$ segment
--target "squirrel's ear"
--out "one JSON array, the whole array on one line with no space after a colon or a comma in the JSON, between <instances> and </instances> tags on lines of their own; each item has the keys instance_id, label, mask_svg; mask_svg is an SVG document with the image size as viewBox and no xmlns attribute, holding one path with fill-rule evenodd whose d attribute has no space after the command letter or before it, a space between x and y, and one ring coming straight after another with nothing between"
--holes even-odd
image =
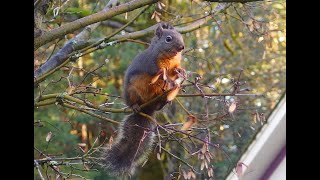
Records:
<instances>
[{"instance_id":1,"label":"squirrel's ear","mask_svg":"<svg viewBox=\"0 0 320 180\"><path fill-rule=\"evenodd\" d=\"M170 23L164 22L165 23L161 23L162 28L165 29L174 29L174 28Z\"/></svg>"},{"instance_id":2,"label":"squirrel's ear","mask_svg":"<svg viewBox=\"0 0 320 180\"><path fill-rule=\"evenodd\" d=\"M155 32L156 36L159 38L162 36L163 32L162 24L159 24Z\"/></svg>"}]
</instances>

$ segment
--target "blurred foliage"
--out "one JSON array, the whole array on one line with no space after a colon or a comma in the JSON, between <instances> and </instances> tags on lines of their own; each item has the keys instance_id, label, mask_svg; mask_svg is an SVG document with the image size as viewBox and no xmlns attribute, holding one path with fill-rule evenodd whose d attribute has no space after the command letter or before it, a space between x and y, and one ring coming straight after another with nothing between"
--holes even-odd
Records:
<instances>
[{"instance_id":1,"label":"blurred foliage","mask_svg":"<svg viewBox=\"0 0 320 180\"><path fill-rule=\"evenodd\" d=\"M220 144L221 149L209 147L210 152L215 156L211 162L216 180L224 179L226 175L236 163L241 155L265 122L257 118L257 114L268 117L286 89L286 8L283 0L272 2L262 2L243 4L235 4L222 13L218 15L204 27L183 35L187 51L184 55L182 66L189 72L191 80L200 75L202 82L214 88L203 88L206 93L230 93L232 89L232 79L237 79L241 69L244 69L240 81L247 83L243 86L252 89L249 93L264 94L264 97L243 96L231 97L225 97L228 102L237 101L237 110L230 116L216 120L205 120L206 104L209 112L209 119L213 119L227 110L221 101L222 97L207 99L200 97L192 97L178 98L188 110L202 119L196 126L201 127L209 127L211 134L211 142ZM34 146L43 153L59 157L75 157L83 154L79 147L79 143L86 143L85 151L91 147L97 137L99 145L111 136L115 137L117 126L74 110L64 108L56 104L35 108L34 112L35 127L34 134ZM68 91L70 83L74 86L80 85L101 88L101 93L118 96L122 95L124 73L134 56L145 49L145 45L129 42L114 45L79 58L76 62L70 63L46 79L34 92L34 97L38 97L41 90L42 94L61 93ZM199 1L163 0L165 12L158 9L156 5L151 7L130 26L137 30L141 30L156 23L155 19L149 19L155 10L161 12L163 21L168 21L175 25L183 26L185 23L201 17L218 4ZM156 153L152 153L147 163L138 171L136 176L140 179L163 179L172 173L176 178L181 168L188 172L189 168L175 159L162 152L160 162L156 157ZM60 14L65 20L70 13L79 14L78 18L88 15L103 8L107 1L79 0L70 0L65 12ZM206 171L200 171L201 162L196 155L191 156L175 141L165 144L165 149L186 161L204 174L197 175L197 179L207 178ZM183 123L188 115L174 102L158 113L157 117L161 123ZM85 171L82 165L73 166L59 166L60 171L78 174L89 179L111 179L96 166L92 168L100 170ZM86 94L81 94L76 97L85 98L96 104L101 104L107 102L109 107L118 108L126 108L121 98L100 95ZM66 42L62 39L56 46L52 43L39 48L35 53L35 68L42 64L50 55L52 51L56 52ZM102 24L91 36L96 37L103 37L116 30ZM113 19L119 22L126 22L140 10L136 10L126 14L120 15ZM201 143L184 142L194 153L203 147ZM50 178L54 180L55 175L52 169L41 165L41 171L46 172ZM120 113L112 113L108 117L120 122L126 114ZM199 93L195 87L185 87L185 94ZM51 28L57 27L59 23L49 20L46 27ZM35 159L45 158L42 154L34 150ZM53 132L51 139L47 143L46 138L49 132ZM38 171L34 170L34 179L39 179ZM139 40L150 42L150 36ZM52 18L52 13L47 13L46 20ZM55 2L51 8L59 7L59 3ZM69 40L77 33L66 36ZM88 73L101 66L104 65L92 73ZM60 77L69 77L70 82L65 78Z\"/></svg>"}]
</instances>

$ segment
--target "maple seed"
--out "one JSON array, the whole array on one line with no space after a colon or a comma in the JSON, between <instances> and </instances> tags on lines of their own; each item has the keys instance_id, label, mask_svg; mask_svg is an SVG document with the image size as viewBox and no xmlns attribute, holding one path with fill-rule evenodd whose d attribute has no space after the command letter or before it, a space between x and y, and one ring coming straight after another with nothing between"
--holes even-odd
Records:
<instances>
[{"instance_id":1,"label":"maple seed","mask_svg":"<svg viewBox=\"0 0 320 180\"><path fill-rule=\"evenodd\" d=\"M188 128L192 128L190 127L197 122L197 120L195 116L191 115L189 115L187 119L187 122L184 123L181 129L181 131L184 131L190 129Z\"/></svg>"},{"instance_id":2,"label":"maple seed","mask_svg":"<svg viewBox=\"0 0 320 180\"><path fill-rule=\"evenodd\" d=\"M202 171L204 168L204 162L206 161L202 161L200 169Z\"/></svg>"},{"instance_id":3,"label":"maple seed","mask_svg":"<svg viewBox=\"0 0 320 180\"><path fill-rule=\"evenodd\" d=\"M156 75L152 78L150 84L154 84L160 77L162 75L163 76L163 80L166 80L167 78L166 74L166 70L167 69L163 68L162 69L158 71Z\"/></svg>"},{"instance_id":4,"label":"maple seed","mask_svg":"<svg viewBox=\"0 0 320 180\"><path fill-rule=\"evenodd\" d=\"M46 142L49 142L52 137L52 132L51 131L47 134L46 138Z\"/></svg>"},{"instance_id":5,"label":"maple seed","mask_svg":"<svg viewBox=\"0 0 320 180\"><path fill-rule=\"evenodd\" d=\"M107 145L107 149L111 149L113 142L113 137L111 135L109 141Z\"/></svg>"},{"instance_id":6,"label":"maple seed","mask_svg":"<svg viewBox=\"0 0 320 180\"><path fill-rule=\"evenodd\" d=\"M78 146L81 147L85 147L86 145L86 143L78 143Z\"/></svg>"},{"instance_id":7,"label":"maple seed","mask_svg":"<svg viewBox=\"0 0 320 180\"><path fill-rule=\"evenodd\" d=\"M246 166L247 167L244 163L240 162L238 164L237 162L236 170L235 168L237 175L237 176L240 180L242 178L243 174L243 166Z\"/></svg>"},{"instance_id":8,"label":"maple seed","mask_svg":"<svg viewBox=\"0 0 320 180\"><path fill-rule=\"evenodd\" d=\"M233 113L235 111L236 107L236 103L234 101L229 107L229 111L228 109L229 113Z\"/></svg>"},{"instance_id":9,"label":"maple seed","mask_svg":"<svg viewBox=\"0 0 320 180\"><path fill-rule=\"evenodd\" d=\"M179 86L175 86L168 94L167 99L167 101L172 101L177 95L180 89L180 87Z\"/></svg>"},{"instance_id":10,"label":"maple seed","mask_svg":"<svg viewBox=\"0 0 320 180\"><path fill-rule=\"evenodd\" d=\"M187 173L183 170L182 169L184 179L188 179L188 177Z\"/></svg>"}]
</instances>

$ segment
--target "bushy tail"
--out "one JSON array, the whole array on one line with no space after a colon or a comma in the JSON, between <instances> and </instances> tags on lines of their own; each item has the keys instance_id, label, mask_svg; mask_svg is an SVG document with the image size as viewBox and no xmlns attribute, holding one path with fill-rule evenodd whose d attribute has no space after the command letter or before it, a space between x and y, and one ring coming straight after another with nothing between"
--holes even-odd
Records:
<instances>
[{"instance_id":1,"label":"bushy tail","mask_svg":"<svg viewBox=\"0 0 320 180\"><path fill-rule=\"evenodd\" d=\"M102 163L105 169L109 174L114 176L125 175L131 175L134 173L135 167L143 163L147 157L150 152L152 147L154 134L153 132L155 125L153 122L142 116L135 113L130 115L121 123L119 132L117 137L115 141L110 149L105 150L103 157Z\"/></svg>"}]
</instances>

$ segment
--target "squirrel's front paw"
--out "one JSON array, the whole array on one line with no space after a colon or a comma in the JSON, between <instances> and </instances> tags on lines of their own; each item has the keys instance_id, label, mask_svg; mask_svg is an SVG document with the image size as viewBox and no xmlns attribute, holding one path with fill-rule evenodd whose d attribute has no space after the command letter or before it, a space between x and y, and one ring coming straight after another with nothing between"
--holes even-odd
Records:
<instances>
[{"instance_id":1,"label":"squirrel's front paw","mask_svg":"<svg viewBox=\"0 0 320 180\"><path fill-rule=\"evenodd\" d=\"M177 74L179 77L186 79L187 77L187 73L185 69L181 68L175 68L174 70Z\"/></svg>"}]
</instances>

